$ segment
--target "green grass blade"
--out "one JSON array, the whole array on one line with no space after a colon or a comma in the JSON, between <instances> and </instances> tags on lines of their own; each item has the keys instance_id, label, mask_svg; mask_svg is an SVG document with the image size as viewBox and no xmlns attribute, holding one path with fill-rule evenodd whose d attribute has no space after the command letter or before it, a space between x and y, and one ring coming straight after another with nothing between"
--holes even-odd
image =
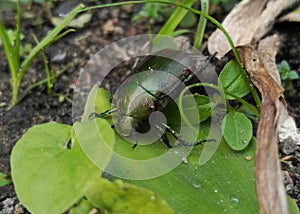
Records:
<instances>
[{"instance_id":1,"label":"green grass blade","mask_svg":"<svg viewBox=\"0 0 300 214\"><path fill-rule=\"evenodd\" d=\"M42 51L41 49L40 53L42 57L44 63L45 73L46 71L47 87L47 93L50 94L51 92L52 84L50 78L51 77L50 74L50 70L48 65L46 56L43 49ZM39 42L38 38L34 35L33 36L35 41L38 46Z\"/></svg>"},{"instance_id":2,"label":"green grass blade","mask_svg":"<svg viewBox=\"0 0 300 214\"><path fill-rule=\"evenodd\" d=\"M194 45L195 48L199 49L202 43L203 38L207 20L202 16L201 16L198 24L197 29L195 36ZM209 6L209 0L201 0L201 11L204 13L208 14Z\"/></svg>"},{"instance_id":3,"label":"green grass blade","mask_svg":"<svg viewBox=\"0 0 300 214\"><path fill-rule=\"evenodd\" d=\"M192 33L192 31L187 29L182 29L174 31L172 35L170 36L175 37L183 34Z\"/></svg>"},{"instance_id":4,"label":"green grass blade","mask_svg":"<svg viewBox=\"0 0 300 214\"><path fill-rule=\"evenodd\" d=\"M49 79L52 85L53 83L57 77L59 77L71 66L67 65L57 74L54 74L49 77L51 78L48 78L48 77L41 80L28 86L22 93L20 96L19 100L17 101L20 101L33 89L41 85L46 83L48 84ZM55 95L55 93L52 94Z\"/></svg>"},{"instance_id":5,"label":"green grass blade","mask_svg":"<svg viewBox=\"0 0 300 214\"><path fill-rule=\"evenodd\" d=\"M58 35L53 39L51 43L52 43L59 40L60 39L69 33L77 31L74 29L69 29L67 30L62 33Z\"/></svg>"},{"instance_id":6,"label":"green grass blade","mask_svg":"<svg viewBox=\"0 0 300 214\"><path fill-rule=\"evenodd\" d=\"M17 64L18 66L20 63L20 50L21 36L20 29L21 15L20 4L20 0L17 0L17 14L16 27L15 36L16 34L15 48L15 52Z\"/></svg>"},{"instance_id":7,"label":"green grass blade","mask_svg":"<svg viewBox=\"0 0 300 214\"><path fill-rule=\"evenodd\" d=\"M59 33L67 26L69 22L73 20L76 15L81 12L85 5L81 4L79 5L73 9L73 11L67 15L63 21L50 33L34 48L30 54L21 65L21 71L18 78L21 79L34 59L38 53L40 51L52 43L56 38Z\"/></svg>"},{"instance_id":8,"label":"green grass blade","mask_svg":"<svg viewBox=\"0 0 300 214\"><path fill-rule=\"evenodd\" d=\"M17 56L15 54L14 48L11 43L9 37L5 28L1 20L0 21L0 36L5 52L9 66L13 81L14 80L17 78L18 65L18 61L16 59Z\"/></svg>"},{"instance_id":9,"label":"green grass blade","mask_svg":"<svg viewBox=\"0 0 300 214\"><path fill-rule=\"evenodd\" d=\"M154 43L158 41L159 40L159 36L162 35L172 36L176 28L180 23L185 16L188 11L188 10L181 7L177 7L170 17L158 33L158 36L154 39ZM181 3L187 7L190 7L196 1L194 0L185 0Z\"/></svg>"}]
</instances>

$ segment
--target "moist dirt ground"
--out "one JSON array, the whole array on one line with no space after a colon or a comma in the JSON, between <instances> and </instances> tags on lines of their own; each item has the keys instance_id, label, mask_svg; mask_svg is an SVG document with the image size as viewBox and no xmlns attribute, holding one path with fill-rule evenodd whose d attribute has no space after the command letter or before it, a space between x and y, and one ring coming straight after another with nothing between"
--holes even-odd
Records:
<instances>
[{"instance_id":1,"label":"moist dirt ground","mask_svg":"<svg viewBox=\"0 0 300 214\"><path fill-rule=\"evenodd\" d=\"M120 39L135 35L148 33L149 27L149 22L138 23L132 20L132 15L140 11L140 6L132 6L97 10L92 11L92 19L82 28L77 30L51 45L45 51L51 69L58 73L61 69L67 68L65 72L55 80L52 94L48 94L45 85L38 86L32 90L13 108L8 108L11 95L9 80L10 74L3 47L0 48L0 168L0 172L10 174L10 155L14 145L30 127L34 125L54 121L66 124L72 124L72 96L74 87L80 71L87 63L90 58L102 48L111 43ZM293 70L300 71L300 23L282 23L275 26L274 31L283 36L280 51L276 59L277 63L287 59ZM287 193L297 201L298 206L300 206L300 148L295 146L286 151L285 145L280 145L280 157L287 160L281 164ZM22 32L26 38L21 42L34 44L33 33L40 39L50 31L53 27L47 15L47 10L43 5L33 3L30 8L22 8L28 14L34 14L34 16L22 18ZM0 213L28 213L20 203L14 191L13 183L0 188ZM297 126L300 127L300 81L296 79L293 83L293 89L286 91L285 96L290 107L290 111L297 121ZM25 75L21 85L22 91L31 84L45 78L44 66L41 57L38 57ZM6 27L13 28L15 11L5 11L3 18ZM225 12L219 7L214 15L220 20L224 17ZM152 26L152 33L157 32L162 23ZM49 10L53 11L62 3L54 1L54 6ZM207 35L215 28L209 24Z\"/></svg>"}]
</instances>

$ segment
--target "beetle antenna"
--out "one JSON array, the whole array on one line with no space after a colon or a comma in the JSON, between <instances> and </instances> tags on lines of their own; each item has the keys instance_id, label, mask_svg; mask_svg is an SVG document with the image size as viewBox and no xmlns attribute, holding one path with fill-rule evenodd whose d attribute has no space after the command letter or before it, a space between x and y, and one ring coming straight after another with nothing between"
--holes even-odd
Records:
<instances>
[{"instance_id":1,"label":"beetle antenna","mask_svg":"<svg viewBox=\"0 0 300 214\"><path fill-rule=\"evenodd\" d=\"M89 119L92 119L97 117L100 118L107 117L105 116L109 115L114 112L118 110L115 108L112 109L110 109L104 112L100 113L93 112L89 115Z\"/></svg>"},{"instance_id":2,"label":"beetle antenna","mask_svg":"<svg viewBox=\"0 0 300 214\"><path fill-rule=\"evenodd\" d=\"M149 94L155 98L158 99L160 98L158 97L147 89L145 87L140 84L137 85L142 88L144 90Z\"/></svg>"},{"instance_id":3,"label":"beetle antenna","mask_svg":"<svg viewBox=\"0 0 300 214\"><path fill-rule=\"evenodd\" d=\"M201 73L207 68L213 58L216 56L217 52L216 52L213 54L208 56L208 57L204 65L199 68L199 70L195 70L197 71L191 73L183 82L184 83L185 83L189 82L192 78L196 76L196 72L199 75Z\"/></svg>"},{"instance_id":4,"label":"beetle antenna","mask_svg":"<svg viewBox=\"0 0 300 214\"><path fill-rule=\"evenodd\" d=\"M192 143L187 143L185 139L180 135L177 133L169 126L167 124L161 123L161 125L165 127L167 131L169 131L175 139L179 141L179 143L185 146L196 146L200 145L205 142L212 142L216 140L214 139L204 139L191 144Z\"/></svg>"},{"instance_id":5,"label":"beetle antenna","mask_svg":"<svg viewBox=\"0 0 300 214\"><path fill-rule=\"evenodd\" d=\"M176 132L169 126L167 124L161 123L161 125L165 127L167 131L169 131L175 139L179 141L179 143L185 146L189 146L189 145L183 137Z\"/></svg>"},{"instance_id":6,"label":"beetle antenna","mask_svg":"<svg viewBox=\"0 0 300 214\"><path fill-rule=\"evenodd\" d=\"M168 138L165 131L164 131L163 127L159 125L155 125L156 131L160 134L161 138L161 139L165 145L169 148L172 148L172 146L171 146Z\"/></svg>"}]
</instances>

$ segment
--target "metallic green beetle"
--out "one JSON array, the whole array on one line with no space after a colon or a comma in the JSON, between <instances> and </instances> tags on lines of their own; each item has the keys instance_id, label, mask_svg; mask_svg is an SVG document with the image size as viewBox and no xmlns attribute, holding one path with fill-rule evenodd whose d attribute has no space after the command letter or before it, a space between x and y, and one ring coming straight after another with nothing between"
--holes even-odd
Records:
<instances>
[{"instance_id":1,"label":"metallic green beetle","mask_svg":"<svg viewBox=\"0 0 300 214\"><path fill-rule=\"evenodd\" d=\"M196 78L196 73L200 73L206 68L213 56L212 54L200 69L196 69L196 61L195 56L185 54L179 51L176 51L167 49L157 53L156 55L151 55L145 58L145 59L130 76L125 79L123 83L117 90L114 96L113 101L114 108L100 114L94 112L90 117L104 117L109 114L116 118L114 127L119 134L124 137L134 137L134 133L138 132L142 132L145 127L149 126L149 116L156 111L161 111L175 98L177 98L182 89ZM167 146L167 147L171 148L171 146L164 130L168 131L182 144L187 146L191 145L194 146L208 140L204 140L191 144L187 143L181 136L174 131L166 123L158 122L153 125L156 131ZM172 59L163 56L170 56L171 53ZM137 141L133 147L137 145Z\"/></svg>"}]
</instances>

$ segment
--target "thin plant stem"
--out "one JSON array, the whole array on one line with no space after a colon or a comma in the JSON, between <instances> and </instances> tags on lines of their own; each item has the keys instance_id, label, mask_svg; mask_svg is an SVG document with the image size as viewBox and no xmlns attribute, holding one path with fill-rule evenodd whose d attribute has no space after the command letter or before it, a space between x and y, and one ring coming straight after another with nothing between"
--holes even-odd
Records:
<instances>
[{"instance_id":1,"label":"thin plant stem","mask_svg":"<svg viewBox=\"0 0 300 214\"><path fill-rule=\"evenodd\" d=\"M213 84L207 83L196 83L191 85L190 85L183 89L180 94L178 98L178 108L181 116L183 120L189 127L193 132L197 133L200 130L196 130L194 126L190 123L186 115L183 110L183 95L184 95L186 91L190 90L192 88L196 87L205 86L213 88L219 91L220 91L220 87Z\"/></svg>"},{"instance_id":2,"label":"thin plant stem","mask_svg":"<svg viewBox=\"0 0 300 214\"><path fill-rule=\"evenodd\" d=\"M195 34L194 47L198 49L199 49L202 43L203 37L204 37L204 33L206 26L207 19L202 16L201 16L197 26L197 29ZM209 1L207 0L201 0L201 11L204 13L208 14L209 6Z\"/></svg>"},{"instance_id":3,"label":"thin plant stem","mask_svg":"<svg viewBox=\"0 0 300 214\"><path fill-rule=\"evenodd\" d=\"M47 87L47 94L50 94L51 92L52 85L51 81L52 82L50 78L51 77L50 72L49 66L48 65L46 56L44 52L44 50L39 51L41 52L41 55L44 63L45 73L46 71ZM35 41L38 46L39 42L39 41L35 35L33 35Z\"/></svg>"},{"instance_id":4,"label":"thin plant stem","mask_svg":"<svg viewBox=\"0 0 300 214\"><path fill-rule=\"evenodd\" d=\"M74 8L72 12L70 12L60 24L43 39L32 51L31 53L25 60L21 65L21 70L19 74L20 79L24 74L37 54L38 54L38 52L55 41L56 38L59 33L75 18L77 14L81 12L84 7L84 5L83 4L79 4L78 6Z\"/></svg>"},{"instance_id":5,"label":"thin plant stem","mask_svg":"<svg viewBox=\"0 0 300 214\"><path fill-rule=\"evenodd\" d=\"M113 3L102 5L90 6L92 7L87 7L81 10L81 12L94 9L98 9L102 8L120 6L130 4L134 4L153 3L158 3L172 5L177 7L181 7L196 14L200 15L212 22L214 24L222 31L228 42L238 63L243 67L242 61L239 55L237 50L234 45L233 41L232 41L230 36L224 27L215 19L209 15L203 12L190 7L178 2L169 2L165 0L143 0L139 1L127 1L123 2Z\"/></svg>"},{"instance_id":6,"label":"thin plant stem","mask_svg":"<svg viewBox=\"0 0 300 214\"><path fill-rule=\"evenodd\" d=\"M50 78L49 78L48 77L37 82L32 84L25 89L21 95L19 99L19 101L23 99L31 90L43 84L48 83L48 80L50 79L51 83L52 82L58 77L62 75L69 67L69 65L66 65L58 74L50 76Z\"/></svg>"},{"instance_id":7,"label":"thin plant stem","mask_svg":"<svg viewBox=\"0 0 300 214\"><path fill-rule=\"evenodd\" d=\"M15 36L16 34L15 49L15 55L17 62L18 67L19 67L20 61L20 48L21 38L20 27L21 17L20 0L17 0L17 14L16 27Z\"/></svg>"},{"instance_id":8,"label":"thin plant stem","mask_svg":"<svg viewBox=\"0 0 300 214\"><path fill-rule=\"evenodd\" d=\"M15 66L15 65L17 61L18 63L16 54L10 58L15 58L11 61L9 56L8 58L7 56L11 70L12 78L11 82L12 86L12 97L10 107L14 106L19 100L19 90L22 79L32 62L35 58L38 53L46 47L51 44L58 39L65 35L67 33L62 33L62 35L58 35L68 24L70 22L76 17L78 13L80 13L84 6L83 4L80 4L71 11L59 25L52 30L44 39L35 46L31 52L22 63L19 70L19 65ZM1 22L0 23L0 34L2 30ZM70 32L70 29L69 31L66 32Z\"/></svg>"},{"instance_id":9,"label":"thin plant stem","mask_svg":"<svg viewBox=\"0 0 300 214\"><path fill-rule=\"evenodd\" d=\"M183 89L180 94L178 100L179 105L178 106L180 113L184 122L188 125L190 129L196 132L199 131L195 129L189 121L183 110L183 97L186 91L187 91L195 87L208 87L218 90L216 91L221 91L224 89L220 86L214 85L215 84L205 83L197 83L190 85ZM231 93L226 90L224 90L224 93L229 95L235 98L247 107L252 113L254 115L258 118L259 118L259 114L258 110L245 100L241 98L240 98L235 95Z\"/></svg>"}]
</instances>

